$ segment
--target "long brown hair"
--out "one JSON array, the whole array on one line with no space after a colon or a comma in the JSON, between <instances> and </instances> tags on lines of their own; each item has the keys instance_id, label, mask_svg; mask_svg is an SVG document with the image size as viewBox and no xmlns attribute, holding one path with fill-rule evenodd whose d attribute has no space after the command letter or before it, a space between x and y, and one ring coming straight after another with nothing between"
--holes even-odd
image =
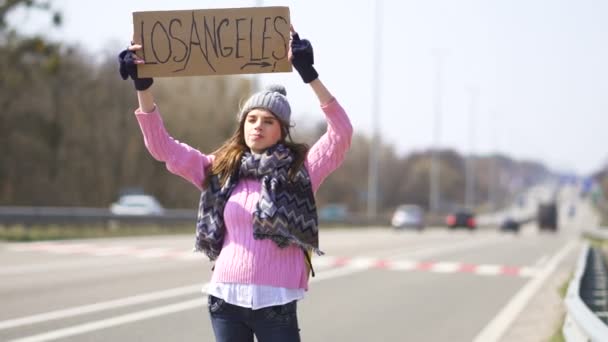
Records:
<instances>
[{"instance_id":1,"label":"long brown hair","mask_svg":"<svg viewBox=\"0 0 608 342\"><path fill-rule=\"evenodd\" d=\"M219 176L220 184L223 186L232 174L240 167L241 157L249 149L246 144L244 136L244 125L247 115L244 115L237 128L230 138L221 145L213 154L215 158L211 168L206 171L206 176L202 187L207 188L212 176ZM277 119L281 126L281 138L278 143L285 145L294 155L294 159L289 170L289 176L292 180L297 172L302 166L308 153L309 148L307 144L293 142L289 130L289 126L281 120Z\"/></svg>"}]
</instances>

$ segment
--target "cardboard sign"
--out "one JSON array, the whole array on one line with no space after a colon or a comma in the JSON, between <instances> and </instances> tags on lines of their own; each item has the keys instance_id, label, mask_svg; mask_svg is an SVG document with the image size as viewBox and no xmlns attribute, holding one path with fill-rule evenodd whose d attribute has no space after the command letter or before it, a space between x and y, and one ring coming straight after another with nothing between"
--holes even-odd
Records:
<instances>
[{"instance_id":1,"label":"cardboard sign","mask_svg":"<svg viewBox=\"0 0 608 342\"><path fill-rule=\"evenodd\" d=\"M137 54L147 62L138 66L138 76L145 77L240 74L283 72L288 72L292 70L288 57L290 33L289 7L258 7L252 8L137 12L133 12L134 34L133 42L144 46Z\"/></svg>"}]
</instances>

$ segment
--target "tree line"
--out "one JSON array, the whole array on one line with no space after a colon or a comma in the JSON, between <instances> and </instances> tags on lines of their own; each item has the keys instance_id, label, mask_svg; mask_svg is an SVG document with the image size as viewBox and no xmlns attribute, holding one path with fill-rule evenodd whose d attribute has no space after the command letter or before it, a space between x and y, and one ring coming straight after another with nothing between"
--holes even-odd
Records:
<instances>
[{"instance_id":1,"label":"tree line","mask_svg":"<svg viewBox=\"0 0 608 342\"><path fill-rule=\"evenodd\" d=\"M50 41L38 36L25 37L6 25L5 16L14 7L26 3L37 5L54 17L60 18L39 1L6 1L0 7L0 104L4 112L0 116L0 146L0 205L53 206L83 206L106 207L125 189L134 187L156 196L166 208L196 208L200 193L184 180L171 174L150 156L146 150L133 113L137 101L132 84L118 78L116 56L110 55L95 63L81 50ZM352 212L363 212L366 208L368 162L370 153L377 153L380 167L378 180L379 212L388 212L401 203L413 203L428 207L431 159L435 151L440 165L440 189L442 208L464 205L466 157L451 149L415 151L406 155L399 155L391 145L384 144L370 149L371 141L367 136L355 133L351 149L342 167L329 177L317 195L317 202L321 206L331 203L345 204ZM155 80L154 92L162 111L166 127L173 137L205 152L214 151L235 129L238 106L253 91L250 79L236 76L224 77L213 76ZM506 203L517 190L539 181L551 173L542 164L531 161L517 161L503 155L469 156L475 173L476 207L490 207ZM325 122L320 122L312 127L295 131L295 139L313 143L325 129Z\"/></svg>"}]
</instances>

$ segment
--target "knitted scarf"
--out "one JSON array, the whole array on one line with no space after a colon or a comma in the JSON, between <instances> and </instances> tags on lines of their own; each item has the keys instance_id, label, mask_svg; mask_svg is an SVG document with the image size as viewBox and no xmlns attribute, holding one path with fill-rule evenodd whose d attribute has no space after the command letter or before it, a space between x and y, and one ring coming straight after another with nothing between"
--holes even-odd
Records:
<instances>
[{"instance_id":1,"label":"knitted scarf","mask_svg":"<svg viewBox=\"0 0 608 342\"><path fill-rule=\"evenodd\" d=\"M315 201L309 174L303 165L293 179L289 179L288 174L289 168L293 160L293 155L289 149L280 143L270 148L260 155L255 155L246 151L241 158L240 168L221 186L218 175L212 175L208 186L202 192L199 204L196 233L195 251L204 252L211 260L215 260L218 256L222 247L226 230L223 217L225 205L235 187L240 179L253 178L261 181L261 195L253 214L253 235L255 239L272 239L281 249L293 243L306 251L313 251L320 255L324 254L318 248L318 222Z\"/></svg>"}]
</instances>

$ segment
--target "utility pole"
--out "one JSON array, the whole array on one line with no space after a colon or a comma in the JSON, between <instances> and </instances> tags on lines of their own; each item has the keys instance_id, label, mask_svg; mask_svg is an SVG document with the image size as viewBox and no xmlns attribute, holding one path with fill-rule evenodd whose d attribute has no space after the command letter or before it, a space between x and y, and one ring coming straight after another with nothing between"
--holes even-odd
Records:
<instances>
[{"instance_id":1,"label":"utility pole","mask_svg":"<svg viewBox=\"0 0 608 342\"><path fill-rule=\"evenodd\" d=\"M469 153L466 159L465 178L465 208L472 210L475 205L475 158L474 153L475 131L475 125L478 96L478 88L471 88L470 91L471 98L469 124L469 132L468 136L469 140Z\"/></svg>"},{"instance_id":2,"label":"utility pole","mask_svg":"<svg viewBox=\"0 0 608 342\"><path fill-rule=\"evenodd\" d=\"M255 93L261 90L261 83L260 78L261 80L261 74L257 73L253 74L252 75L251 84L252 90L251 88L251 93ZM255 0L255 7L263 7L263 0Z\"/></svg>"},{"instance_id":3,"label":"utility pole","mask_svg":"<svg viewBox=\"0 0 608 342\"><path fill-rule=\"evenodd\" d=\"M436 213L439 211L440 201L440 174L439 151L439 147L441 131L442 107L442 71L444 52L438 49L433 51L433 55L435 60L435 76L434 107L433 142L433 146L431 150L431 156L429 194L429 208L432 213Z\"/></svg>"},{"instance_id":4,"label":"utility pole","mask_svg":"<svg viewBox=\"0 0 608 342\"><path fill-rule=\"evenodd\" d=\"M491 173L489 178L488 191L488 198L490 205L491 211L495 211L498 207L497 200L497 189L499 180L498 173L498 157L499 155L497 121L498 119L498 111L494 110L491 113L492 118L490 121L490 130L492 138L492 143L494 151L491 156L492 156L491 163Z\"/></svg>"},{"instance_id":5,"label":"utility pole","mask_svg":"<svg viewBox=\"0 0 608 342\"><path fill-rule=\"evenodd\" d=\"M372 116L371 120L372 124L372 139L369 151L368 180L367 209L367 216L370 221L377 217L378 195L378 154L375 152L377 147L379 147L381 143L379 132L380 122L380 116L379 101L381 81L381 73L380 69L382 54L382 12L382 0L374 1L374 27L373 44L374 48L372 76L373 80L372 85Z\"/></svg>"}]
</instances>

